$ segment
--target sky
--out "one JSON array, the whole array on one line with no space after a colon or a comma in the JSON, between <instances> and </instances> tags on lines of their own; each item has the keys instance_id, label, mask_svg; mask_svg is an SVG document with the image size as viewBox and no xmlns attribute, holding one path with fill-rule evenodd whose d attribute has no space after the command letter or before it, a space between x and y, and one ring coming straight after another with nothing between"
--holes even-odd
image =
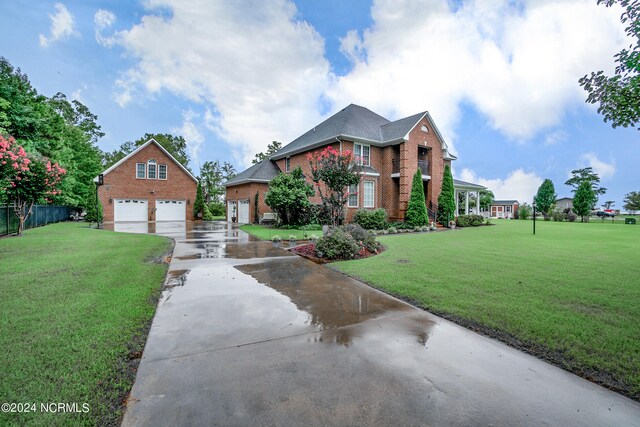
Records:
<instances>
[{"instance_id":1,"label":"sky","mask_svg":"<svg viewBox=\"0 0 640 427\"><path fill-rule=\"evenodd\" d=\"M248 167L255 153L263 151L273 139L287 143L353 102L392 120L428 110L457 160L452 163L455 178L488 186L498 199L513 199L529 203L545 178L552 179L559 197L571 196L571 188L564 185L573 169L591 166L600 175L601 185L609 190L599 201L614 200L614 208L621 208L625 193L640 190L640 131L632 128L614 128L597 114L597 106L585 104L586 94L577 80L594 70L614 71L614 54L630 43L619 20L621 9L596 5L596 0L348 0L265 0L260 2L244 0L42 1L15 0L0 3L0 55L27 74L33 86L46 97L62 92L90 107L106 135L99 142L100 149L110 151L147 133L171 133L185 137L196 175L204 162L214 160L231 162L239 172Z\"/></svg>"}]
</instances>

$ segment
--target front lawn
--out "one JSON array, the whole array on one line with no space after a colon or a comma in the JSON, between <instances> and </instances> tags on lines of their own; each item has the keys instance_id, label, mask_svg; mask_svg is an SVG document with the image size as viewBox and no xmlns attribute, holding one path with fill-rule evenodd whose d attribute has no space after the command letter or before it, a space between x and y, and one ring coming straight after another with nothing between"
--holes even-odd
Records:
<instances>
[{"instance_id":1,"label":"front lawn","mask_svg":"<svg viewBox=\"0 0 640 427\"><path fill-rule=\"evenodd\" d=\"M0 273L2 280L0 292L0 358L3 364L0 373L0 394L2 403L35 403L35 413L0 413L0 425L117 425L122 412L124 400L133 382L136 364L134 359L139 358L168 266L159 262L172 245L168 239L156 236L118 233L88 228L86 223L60 223L26 231L23 236L0 239ZM40 404L66 403L79 413L42 413ZM88 404L88 413L82 412L84 403Z\"/></svg>"},{"instance_id":2,"label":"front lawn","mask_svg":"<svg viewBox=\"0 0 640 427\"><path fill-rule=\"evenodd\" d=\"M537 234L533 237L531 221L498 221L496 226L459 229L445 232L381 237L379 241L389 248L380 255L368 259L335 263L334 268L361 279L389 293L412 301L421 307L533 353L562 367L635 398L640 399L640 225L613 225L609 222L584 224L537 221Z\"/></svg>"},{"instance_id":3,"label":"front lawn","mask_svg":"<svg viewBox=\"0 0 640 427\"><path fill-rule=\"evenodd\" d=\"M313 235L320 237L322 236L322 230L311 230L291 229L277 228L273 226L248 224L240 226L240 229L262 240L271 240L275 236L280 236L282 240L289 240L290 236L294 235L296 240L307 240Z\"/></svg>"}]
</instances>

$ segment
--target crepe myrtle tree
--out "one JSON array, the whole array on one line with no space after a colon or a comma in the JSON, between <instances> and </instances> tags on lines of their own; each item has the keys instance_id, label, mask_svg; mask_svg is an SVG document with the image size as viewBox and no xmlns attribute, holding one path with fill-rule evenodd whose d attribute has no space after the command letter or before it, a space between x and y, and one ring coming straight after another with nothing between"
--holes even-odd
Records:
<instances>
[{"instance_id":1,"label":"crepe myrtle tree","mask_svg":"<svg viewBox=\"0 0 640 427\"><path fill-rule=\"evenodd\" d=\"M361 178L361 168L358 164L357 160L351 151L347 150L340 152L332 147L328 146L320 152L308 153L307 158L311 167L311 175L312 180L316 185L324 210L329 213L330 222L333 227L343 224L345 217L345 211L344 207L348 200L349 194L349 188L353 186L357 187Z\"/></svg>"},{"instance_id":2,"label":"crepe myrtle tree","mask_svg":"<svg viewBox=\"0 0 640 427\"><path fill-rule=\"evenodd\" d=\"M31 213L33 205L40 201L50 202L49 197L61 194L57 187L67 171L56 163L52 163L49 159L26 152L22 146L18 145L14 139L10 137L6 139L0 135L0 198L4 199L13 205L14 212L19 219L19 226L17 234L21 235L24 228L24 223Z\"/></svg>"}]
</instances>

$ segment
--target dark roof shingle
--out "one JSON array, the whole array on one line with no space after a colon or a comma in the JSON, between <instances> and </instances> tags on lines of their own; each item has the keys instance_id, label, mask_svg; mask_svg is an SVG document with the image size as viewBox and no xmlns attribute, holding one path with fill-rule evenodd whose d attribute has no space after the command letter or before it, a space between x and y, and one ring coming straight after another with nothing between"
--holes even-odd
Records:
<instances>
[{"instance_id":1,"label":"dark roof shingle","mask_svg":"<svg viewBox=\"0 0 640 427\"><path fill-rule=\"evenodd\" d=\"M267 182L276 177L280 172L280 170L274 162L268 159L266 159L252 166L234 177L223 184L225 186L235 185L247 182Z\"/></svg>"}]
</instances>

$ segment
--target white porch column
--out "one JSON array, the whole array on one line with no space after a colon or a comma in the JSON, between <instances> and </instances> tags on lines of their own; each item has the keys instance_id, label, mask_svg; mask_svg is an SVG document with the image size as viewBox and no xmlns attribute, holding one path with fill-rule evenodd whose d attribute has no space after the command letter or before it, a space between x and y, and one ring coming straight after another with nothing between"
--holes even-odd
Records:
<instances>
[{"instance_id":1,"label":"white porch column","mask_svg":"<svg viewBox=\"0 0 640 427\"><path fill-rule=\"evenodd\" d=\"M466 190L465 193L465 215L468 215L469 213L469 190Z\"/></svg>"},{"instance_id":2,"label":"white porch column","mask_svg":"<svg viewBox=\"0 0 640 427\"><path fill-rule=\"evenodd\" d=\"M480 191L476 191L476 214L479 215L480 215Z\"/></svg>"},{"instance_id":3,"label":"white porch column","mask_svg":"<svg viewBox=\"0 0 640 427\"><path fill-rule=\"evenodd\" d=\"M455 198L455 216L458 216L459 212L459 205L458 190L454 190Z\"/></svg>"}]
</instances>

